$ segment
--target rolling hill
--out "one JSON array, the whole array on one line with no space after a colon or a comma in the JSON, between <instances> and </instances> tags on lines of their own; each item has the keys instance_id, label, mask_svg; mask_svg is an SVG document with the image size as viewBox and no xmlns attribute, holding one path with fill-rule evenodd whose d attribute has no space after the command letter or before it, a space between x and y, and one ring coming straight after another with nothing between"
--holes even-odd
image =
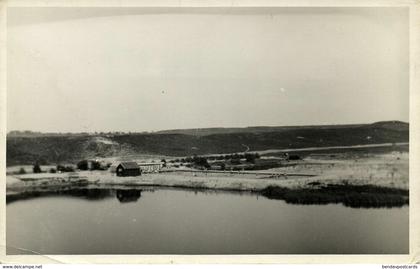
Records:
<instances>
[{"instance_id":1,"label":"rolling hill","mask_svg":"<svg viewBox=\"0 0 420 269\"><path fill-rule=\"evenodd\" d=\"M173 156L188 156L193 155L241 152L249 148L251 151L275 149L339 146L385 143L409 142L409 124L397 121L387 121L370 124L346 125L300 126L276 127L219 128L170 130L150 133L99 135L78 134L21 136L7 135L7 165L31 164L37 161L44 164L51 163L75 162L81 159L86 158L151 154Z\"/></svg>"}]
</instances>

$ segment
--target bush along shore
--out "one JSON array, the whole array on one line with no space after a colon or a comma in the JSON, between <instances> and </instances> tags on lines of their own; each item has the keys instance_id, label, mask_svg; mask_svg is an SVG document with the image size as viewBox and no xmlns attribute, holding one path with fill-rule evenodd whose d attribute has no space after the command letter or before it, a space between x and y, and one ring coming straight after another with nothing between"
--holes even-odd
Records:
<instances>
[{"instance_id":1,"label":"bush along shore","mask_svg":"<svg viewBox=\"0 0 420 269\"><path fill-rule=\"evenodd\" d=\"M409 190L369 185L334 184L321 185L313 184L313 188L308 188L292 189L276 186L269 186L261 191L262 195L263 195L270 199L279 199L292 204L303 204L307 205L312 204L320 204L341 203L345 206L356 208L362 208L401 207L409 204Z\"/></svg>"}]
</instances>

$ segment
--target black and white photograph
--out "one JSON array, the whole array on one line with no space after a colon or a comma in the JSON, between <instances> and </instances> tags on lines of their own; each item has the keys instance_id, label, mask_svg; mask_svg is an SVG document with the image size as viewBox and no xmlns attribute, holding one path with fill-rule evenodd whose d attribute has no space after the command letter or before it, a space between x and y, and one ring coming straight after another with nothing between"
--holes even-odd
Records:
<instances>
[{"instance_id":1,"label":"black and white photograph","mask_svg":"<svg viewBox=\"0 0 420 269\"><path fill-rule=\"evenodd\" d=\"M410 14L408 6L197 6L193 7L171 6L114 7L106 6L8 6L7 11L7 61L5 183L5 250L7 256L30 255L404 255L410 255L410 136Z\"/></svg>"}]
</instances>

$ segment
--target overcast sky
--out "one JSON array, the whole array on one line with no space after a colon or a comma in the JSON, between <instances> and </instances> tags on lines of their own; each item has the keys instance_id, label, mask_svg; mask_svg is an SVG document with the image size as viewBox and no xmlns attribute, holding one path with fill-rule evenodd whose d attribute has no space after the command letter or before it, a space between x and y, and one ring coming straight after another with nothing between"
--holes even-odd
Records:
<instances>
[{"instance_id":1,"label":"overcast sky","mask_svg":"<svg viewBox=\"0 0 420 269\"><path fill-rule=\"evenodd\" d=\"M71 8L8 8L8 118L8 130L27 130L51 132L108 131L148 131L179 128L330 124L367 123L384 120L408 120L409 83L408 76L408 10L404 8L312 8L212 9Z\"/></svg>"}]
</instances>

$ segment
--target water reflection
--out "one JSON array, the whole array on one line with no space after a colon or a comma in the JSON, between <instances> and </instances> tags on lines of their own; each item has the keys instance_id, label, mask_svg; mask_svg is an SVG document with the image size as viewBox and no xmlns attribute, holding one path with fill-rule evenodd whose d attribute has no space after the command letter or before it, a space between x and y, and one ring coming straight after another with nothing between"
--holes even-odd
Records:
<instances>
[{"instance_id":1,"label":"water reflection","mask_svg":"<svg viewBox=\"0 0 420 269\"><path fill-rule=\"evenodd\" d=\"M6 196L6 204L21 200L28 200L38 198L47 197L62 196L75 197L92 201L115 198L121 203L132 202L137 202L141 196L141 192L154 192L159 189L160 190L171 189L177 191L191 190L196 195L217 195L220 193L229 193L240 196L245 195L255 197L255 193L249 192L223 191L220 190L179 188L171 188L159 187L159 188L147 186L135 187L135 186L101 187L94 185L88 186L43 186L42 188L34 187L22 192L8 193Z\"/></svg>"},{"instance_id":2,"label":"water reflection","mask_svg":"<svg viewBox=\"0 0 420 269\"><path fill-rule=\"evenodd\" d=\"M55 193L57 194L61 194L84 198L90 200L101 200L109 197L112 196L112 190L108 189L91 188L87 188L85 189L74 189L62 192L63 193Z\"/></svg>"},{"instance_id":3,"label":"water reflection","mask_svg":"<svg viewBox=\"0 0 420 269\"><path fill-rule=\"evenodd\" d=\"M358 208L383 208L402 207L409 204L409 195L407 190L391 189L379 187L367 186L341 186L330 185L319 189L310 189L294 190L278 187L268 187L260 192L234 192L217 190L189 189L197 196L209 196L218 195L221 193L229 193L238 196L250 196L258 201L260 194L269 199L283 200L287 203L292 204L311 205L341 204L347 207ZM47 189L34 189L24 192L11 194L7 194L6 199L7 204L20 200L51 196L68 196L80 198L88 200L99 200L115 198L121 203L133 202L137 202L141 196L141 192L154 192L155 187L124 187L120 186L116 188L101 188L97 186L88 186L84 187L51 187ZM176 189L180 191L185 190L181 188Z\"/></svg>"},{"instance_id":4,"label":"water reflection","mask_svg":"<svg viewBox=\"0 0 420 269\"><path fill-rule=\"evenodd\" d=\"M80 198L93 201L113 198L115 197L118 201L122 203L129 202L136 202L141 196L141 189L113 189L91 188L64 188L60 189L54 188L56 189L42 190L36 190L23 192L19 193L9 194L6 197L6 204L21 200L26 200L43 197L62 196L67 196Z\"/></svg>"},{"instance_id":5,"label":"water reflection","mask_svg":"<svg viewBox=\"0 0 420 269\"><path fill-rule=\"evenodd\" d=\"M118 200L122 203L131 202L137 202L141 195L141 190L132 189L128 190L124 190L121 189L117 190L116 191L116 196Z\"/></svg>"},{"instance_id":6,"label":"water reflection","mask_svg":"<svg viewBox=\"0 0 420 269\"><path fill-rule=\"evenodd\" d=\"M52 194L48 197L41 197L25 202L7 204L7 255L31 253L19 253L20 248L43 254L154 254L227 254L407 254L409 245L408 207L388 209L352 209L339 205L295 206L282 201L268 199L260 195L258 201L255 195L244 193L240 196L230 192L196 191L176 188L158 189L153 193L147 188L115 188L111 190L100 190L97 186L88 190L74 190L62 191L63 195ZM120 204L120 199L124 201L132 200L132 203Z\"/></svg>"}]
</instances>

